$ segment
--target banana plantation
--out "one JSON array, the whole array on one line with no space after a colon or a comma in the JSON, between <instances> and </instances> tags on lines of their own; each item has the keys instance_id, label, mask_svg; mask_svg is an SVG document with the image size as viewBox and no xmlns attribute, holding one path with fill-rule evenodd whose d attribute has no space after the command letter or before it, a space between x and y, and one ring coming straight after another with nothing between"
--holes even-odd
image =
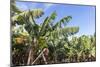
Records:
<instances>
[{"instance_id":1,"label":"banana plantation","mask_svg":"<svg viewBox=\"0 0 100 67\"><path fill-rule=\"evenodd\" d=\"M39 65L50 64L67 63L85 62L89 62L97 60L96 59L96 35L95 31L93 35L89 35L73 36L76 34L80 31L80 27L74 26L69 26L67 25L70 21L72 18L72 16L66 16L60 19L58 20L60 21L55 22L56 17L57 19L57 15L56 11L54 11L43 19L42 18L43 22L41 24L37 24L39 23L35 21L42 17L45 13L44 10L37 8L39 9L37 9L22 11L16 7L16 6L15 2L12 2L11 5L11 58L11 63L13 66L28 65Z\"/></svg>"}]
</instances>

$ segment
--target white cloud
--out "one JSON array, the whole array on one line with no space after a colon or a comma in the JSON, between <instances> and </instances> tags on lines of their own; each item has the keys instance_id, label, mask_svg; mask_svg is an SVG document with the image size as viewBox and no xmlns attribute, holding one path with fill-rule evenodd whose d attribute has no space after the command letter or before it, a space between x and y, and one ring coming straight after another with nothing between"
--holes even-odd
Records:
<instances>
[{"instance_id":1,"label":"white cloud","mask_svg":"<svg viewBox=\"0 0 100 67\"><path fill-rule=\"evenodd\" d=\"M45 4L46 7L50 7L51 6L55 4Z\"/></svg>"},{"instance_id":2,"label":"white cloud","mask_svg":"<svg viewBox=\"0 0 100 67\"><path fill-rule=\"evenodd\" d=\"M44 11L45 11L49 8L55 4L44 4L45 8Z\"/></svg>"},{"instance_id":3,"label":"white cloud","mask_svg":"<svg viewBox=\"0 0 100 67\"><path fill-rule=\"evenodd\" d=\"M29 7L25 4L21 4L17 5L18 8L22 10L27 10L28 8Z\"/></svg>"}]
</instances>

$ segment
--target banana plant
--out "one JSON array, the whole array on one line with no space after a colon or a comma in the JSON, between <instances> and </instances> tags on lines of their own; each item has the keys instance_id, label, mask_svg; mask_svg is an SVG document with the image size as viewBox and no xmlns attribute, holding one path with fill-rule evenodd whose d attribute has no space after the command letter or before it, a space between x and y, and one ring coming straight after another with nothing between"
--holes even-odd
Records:
<instances>
[{"instance_id":1,"label":"banana plant","mask_svg":"<svg viewBox=\"0 0 100 67\"><path fill-rule=\"evenodd\" d=\"M41 10L37 10L33 11L35 10L32 11L28 10L30 11L25 11L19 14L12 17L12 20L15 24L22 25L24 24L25 25L25 29L31 37L32 38L32 42L30 43L31 45L29 53L28 62L27 63L28 65L32 63L29 61L33 61L30 59L32 58L32 54L35 54L31 52L33 52L33 46L34 48L34 50L37 51L39 50L35 50L35 49L40 47L38 46L42 44L41 43L39 44L39 41L42 41L39 39L43 38L44 40L45 41L44 44L47 45L45 42L48 42L46 40L50 39L52 37L57 38L55 39L59 38L60 35L63 35L61 36L65 35L69 35L77 33L79 29L78 27L70 27L62 28L62 24L66 23L67 21L67 24L70 18L71 20L71 17L69 16L65 17L59 21L55 24L53 24L56 17L56 12L53 12L50 16L46 17L46 18L43 23L42 26L40 26L35 22L35 18L42 17L40 16L44 14L43 13ZM52 22L53 25L51 25Z\"/></svg>"}]
</instances>

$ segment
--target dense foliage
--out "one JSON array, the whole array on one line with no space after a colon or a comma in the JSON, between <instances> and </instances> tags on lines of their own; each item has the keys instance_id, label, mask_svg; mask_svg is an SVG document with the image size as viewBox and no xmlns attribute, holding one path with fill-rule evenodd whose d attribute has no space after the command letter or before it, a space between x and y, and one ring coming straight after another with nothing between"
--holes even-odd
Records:
<instances>
[{"instance_id":1,"label":"dense foliage","mask_svg":"<svg viewBox=\"0 0 100 67\"><path fill-rule=\"evenodd\" d=\"M44 20L41 24L37 24L39 23L35 21L37 20L44 15L44 13L42 9L36 9L24 11L19 10L15 5L14 1L11 5L11 21L12 28L11 26L12 36L11 34L12 41L11 39L12 45L12 54L11 52L12 60L12 65L30 65L43 64L60 63L78 62L91 61L95 61L96 59L95 53L96 47L95 34L90 36L83 35L79 37L75 37L74 34L75 34L79 31L79 27L70 27L66 26L68 23L72 18L71 16L65 16L65 17L61 19L57 22L53 21L56 19L57 15L55 11L44 19L42 20Z\"/></svg>"}]
</instances>

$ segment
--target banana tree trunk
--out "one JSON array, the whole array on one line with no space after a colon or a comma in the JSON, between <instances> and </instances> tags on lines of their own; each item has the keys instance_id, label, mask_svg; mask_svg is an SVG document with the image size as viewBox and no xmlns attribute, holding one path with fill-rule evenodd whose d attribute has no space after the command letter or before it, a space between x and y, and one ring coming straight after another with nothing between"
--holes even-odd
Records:
<instances>
[{"instance_id":1,"label":"banana tree trunk","mask_svg":"<svg viewBox=\"0 0 100 67\"><path fill-rule=\"evenodd\" d=\"M43 53L45 50L43 50L34 61L32 64L34 64L42 55L42 57L44 61L46 65L47 63L46 59Z\"/></svg>"},{"instance_id":2,"label":"banana tree trunk","mask_svg":"<svg viewBox=\"0 0 100 67\"><path fill-rule=\"evenodd\" d=\"M42 55L43 59L45 63L46 65L47 63L46 59L43 53Z\"/></svg>"},{"instance_id":3,"label":"banana tree trunk","mask_svg":"<svg viewBox=\"0 0 100 67\"><path fill-rule=\"evenodd\" d=\"M29 52L28 58L27 65L30 65L31 64L32 52L32 47Z\"/></svg>"},{"instance_id":4,"label":"banana tree trunk","mask_svg":"<svg viewBox=\"0 0 100 67\"><path fill-rule=\"evenodd\" d=\"M54 57L54 62L57 63L57 55L55 50Z\"/></svg>"},{"instance_id":5,"label":"banana tree trunk","mask_svg":"<svg viewBox=\"0 0 100 67\"><path fill-rule=\"evenodd\" d=\"M29 49L29 52L27 64L28 65L32 64L34 57L33 57L35 54L35 50L37 42L36 38L33 38L32 44L31 45ZM34 52L33 53L33 51L34 51Z\"/></svg>"}]
</instances>

